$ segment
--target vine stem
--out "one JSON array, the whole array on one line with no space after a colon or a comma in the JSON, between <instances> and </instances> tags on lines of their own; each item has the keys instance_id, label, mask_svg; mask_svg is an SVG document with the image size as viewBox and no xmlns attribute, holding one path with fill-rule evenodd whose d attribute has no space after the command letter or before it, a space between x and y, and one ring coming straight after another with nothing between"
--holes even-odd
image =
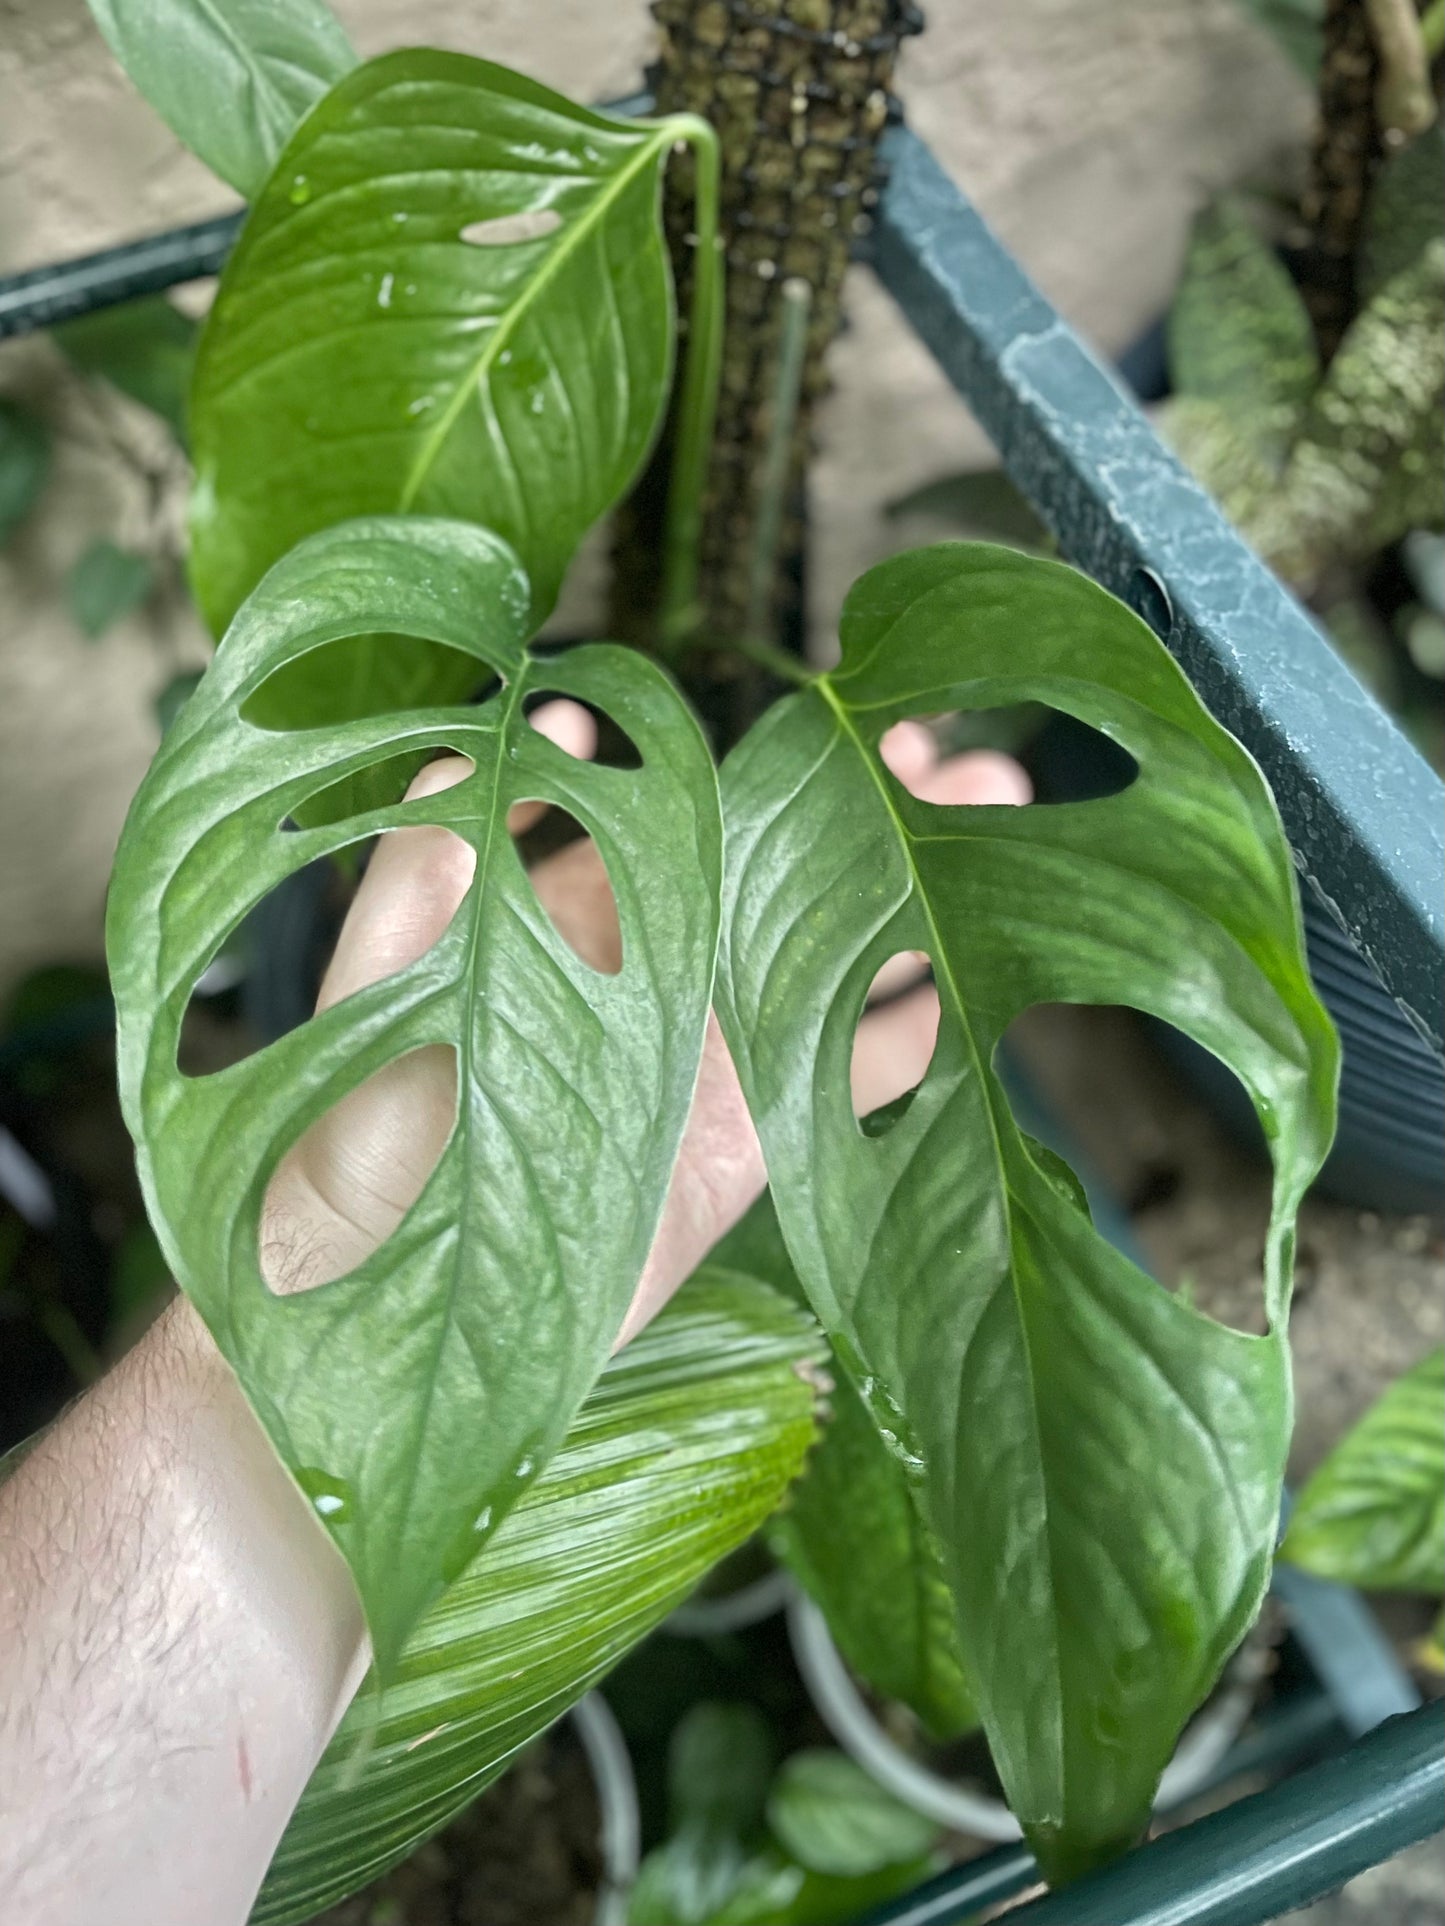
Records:
<instances>
[{"instance_id":1,"label":"vine stem","mask_svg":"<svg viewBox=\"0 0 1445 1926\"><path fill-rule=\"evenodd\" d=\"M812 297L811 286L799 277L790 277L782 285L782 320L772 420L760 478L752 551L749 557L746 633L765 638L770 631L776 563L802 379Z\"/></svg>"},{"instance_id":2,"label":"vine stem","mask_svg":"<svg viewBox=\"0 0 1445 1926\"><path fill-rule=\"evenodd\" d=\"M696 169L695 198L696 251L691 296L686 361L680 393L678 423L664 518L660 634L662 652L675 657L699 626L698 575L704 492L717 410L724 322L724 274L718 223L720 192L720 151L717 135L708 123L694 114L672 116L665 124L692 149Z\"/></svg>"},{"instance_id":3,"label":"vine stem","mask_svg":"<svg viewBox=\"0 0 1445 1926\"><path fill-rule=\"evenodd\" d=\"M809 686L816 680L817 672L810 669L800 658L760 638L744 636L730 640L726 646L734 652L790 682L801 687Z\"/></svg>"}]
</instances>

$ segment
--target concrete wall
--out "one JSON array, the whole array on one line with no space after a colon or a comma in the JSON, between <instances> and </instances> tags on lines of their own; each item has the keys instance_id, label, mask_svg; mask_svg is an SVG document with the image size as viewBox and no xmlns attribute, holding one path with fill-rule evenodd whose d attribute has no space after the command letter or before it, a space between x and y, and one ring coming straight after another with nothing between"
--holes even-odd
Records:
<instances>
[{"instance_id":1,"label":"concrete wall","mask_svg":"<svg viewBox=\"0 0 1445 1926\"><path fill-rule=\"evenodd\" d=\"M930 0L928 33L908 48L900 86L912 118L1063 311L1108 349L1123 345L1166 304L1192 209L1222 183L1275 183L1297 163L1309 106L1291 68L1227 0ZM200 659L205 643L180 597L87 645L58 600L61 573L94 536L162 525L176 547L178 481L163 480L159 508L145 474L164 460L144 421L124 408L98 415L41 342L0 348L0 394L22 394L49 413L58 436L54 481L45 504L0 562L0 996L20 970L42 960L98 954L103 888L124 808L155 744L151 699L178 663ZM80 0L0 0L0 272L92 249L227 207L234 198L180 148L118 73ZM823 638L850 577L901 539L879 516L880 504L925 479L988 458L976 428L876 288L860 273L852 300L853 329L839 345L816 485L815 623ZM338 0L339 10L363 53L430 41L509 61L582 98L622 94L635 84L651 40L643 0Z\"/></svg>"}]
</instances>

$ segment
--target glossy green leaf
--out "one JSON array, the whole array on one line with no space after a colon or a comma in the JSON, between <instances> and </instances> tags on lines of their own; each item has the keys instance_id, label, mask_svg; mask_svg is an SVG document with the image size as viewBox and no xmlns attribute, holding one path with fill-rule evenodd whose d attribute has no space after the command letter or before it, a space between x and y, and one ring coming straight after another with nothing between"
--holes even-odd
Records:
<instances>
[{"instance_id":1,"label":"glossy green leaf","mask_svg":"<svg viewBox=\"0 0 1445 1926\"><path fill-rule=\"evenodd\" d=\"M1445 129L1439 120L1401 149L1387 155L1373 182L1357 269L1357 295L1364 306L1396 275L1411 266L1426 248L1445 233Z\"/></svg>"},{"instance_id":2,"label":"glossy green leaf","mask_svg":"<svg viewBox=\"0 0 1445 1926\"><path fill-rule=\"evenodd\" d=\"M44 426L30 411L10 402L0 402L0 542L4 541L31 510L42 489L49 469L50 453L49 438Z\"/></svg>"},{"instance_id":3,"label":"glossy green leaf","mask_svg":"<svg viewBox=\"0 0 1445 1926\"><path fill-rule=\"evenodd\" d=\"M936 1740L956 1737L976 1727L979 1718L958 1648L951 1597L938 1548L910 1488L905 1468L883 1441L856 1388L840 1371L829 1399L830 1414L822 1438L801 1481L769 1533L779 1555L826 1616L832 1637L853 1672L880 1694L909 1706Z\"/></svg>"},{"instance_id":4,"label":"glossy green leaf","mask_svg":"<svg viewBox=\"0 0 1445 1926\"><path fill-rule=\"evenodd\" d=\"M154 580L154 567L149 558L121 548L109 540L101 539L88 546L68 572L65 583L67 603L78 626L87 638L94 640L141 605L149 594Z\"/></svg>"},{"instance_id":5,"label":"glossy green leaf","mask_svg":"<svg viewBox=\"0 0 1445 1926\"><path fill-rule=\"evenodd\" d=\"M1320 363L1308 312L1285 267L1237 203L1226 198L1208 207L1196 218L1180 286L1168 318L1168 352L1173 385L1178 395L1223 405L1256 447L1263 449L1287 443L1320 376Z\"/></svg>"},{"instance_id":6,"label":"glossy green leaf","mask_svg":"<svg viewBox=\"0 0 1445 1926\"><path fill-rule=\"evenodd\" d=\"M1360 1587L1445 1593L1445 1349L1436 1349L1391 1385L1319 1466L1298 1497L1279 1557L1324 1577Z\"/></svg>"},{"instance_id":7,"label":"glossy green leaf","mask_svg":"<svg viewBox=\"0 0 1445 1926\"><path fill-rule=\"evenodd\" d=\"M909 1706L936 1739L959 1736L977 1726L977 1712L959 1655L950 1594L939 1554L899 1458L886 1446L852 1382L834 1361L823 1432L802 1476L768 1530L773 1549L825 1614L831 1635L852 1671L881 1695ZM714 1260L762 1280L798 1302L807 1302L786 1250L770 1196L765 1194L718 1246Z\"/></svg>"},{"instance_id":8,"label":"glossy green leaf","mask_svg":"<svg viewBox=\"0 0 1445 1926\"><path fill-rule=\"evenodd\" d=\"M768 1797L767 1822L779 1844L799 1863L814 1872L853 1878L925 1856L937 1842L938 1825L906 1806L872 1780L855 1761L835 1749L810 1749L791 1755L782 1766Z\"/></svg>"},{"instance_id":9,"label":"glossy green leaf","mask_svg":"<svg viewBox=\"0 0 1445 1926\"><path fill-rule=\"evenodd\" d=\"M813 1436L813 1394L804 1374L822 1350L813 1321L757 1284L712 1270L699 1275L653 1324L606 1367L555 1458L479 1557L419 1625L379 1703L365 1686L317 1770L284 1837L253 1915L253 1926L290 1926L382 1873L465 1804L685 1596L712 1562L741 1542L778 1501ZM768 1764L764 1757L753 1803L760 1809ZM366 1747L360 1783L353 1782L357 1745Z\"/></svg>"},{"instance_id":10,"label":"glossy green leaf","mask_svg":"<svg viewBox=\"0 0 1445 1926\"><path fill-rule=\"evenodd\" d=\"M1257 1610L1267 1578L1290 1423L1286 1320L1296 1206L1330 1143L1338 1049L1307 981L1290 856L1267 787L1248 756L1206 713L1171 658L1140 619L1072 569L987 546L946 545L898 557L863 576L843 610L841 666L773 709L727 759L722 783L729 845L718 1010L761 1137L783 1232L807 1292L880 1428L909 1469L946 1560L962 1651L1005 1790L1048 1868L1063 1877L1127 1844L1141 1828L1178 1732ZM991 1062L1012 1018L1045 1000L1128 1004L1173 1024L1232 1066L1252 1097L1276 1161L1264 1291L1268 1335L1223 1329L1137 1270L1094 1231L1072 1185L1017 1127ZM1075 805L949 809L913 799L882 765L879 738L902 717L1033 700L1073 713L1129 750L1140 773L1123 793ZM928 953L943 1004L935 1058L912 1103L882 1136L864 1135L850 1108L849 1063L855 1029L873 974L896 951Z\"/></svg>"},{"instance_id":11,"label":"glossy green leaf","mask_svg":"<svg viewBox=\"0 0 1445 1926\"><path fill-rule=\"evenodd\" d=\"M81 372L102 378L162 418L183 444L186 438L186 399L193 366L198 325L160 295L91 312L53 328L52 337Z\"/></svg>"},{"instance_id":12,"label":"glossy green leaf","mask_svg":"<svg viewBox=\"0 0 1445 1926\"><path fill-rule=\"evenodd\" d=\"M584 531L629 487L659 427L671 376L674 300L660 217L660 178L669 150L694 122L629 122L583 109L518 74L459 54L407 51L372 61L348 77L304 123L259 197L224 274L201 345L191 412L197 479L192 511L193 579L203 611L218 630L264 570L303 535L360 513L403 511L459 516L496 530L518 550L543 616Z\"/></svg>"},{"instance_id":13,"label":"glossy green leaf","mask_svg":"<svg viewBox=\"0 0 1445 1926\"><path fill-rule=\"evenodd\" d=\"M356 62L347 37L323 0L89 0L91 11L110 48L136 87L182 142L223 179L248 198L258 191L296 124L320 96Z\"/></svg>"},{"instance_id":14,"label":"glossy green leaf","mask_svg":"<svg viewBox=\"0 0 1445 1926\"><path fill-rule=\"evenodd\" d=\"M119 1082L150 1215L176 1279L197 1304L284 1461L312 1496L358 1580L380 1665L389 1670L412 1624L510 1508L557 1445L607 1355L650 1246L695 1083L713 973L721 838L715 774L698 726L663 672L634 651L595 645L540 663L527 655L528 585L503 542L469 525L408 518L353 523L303 543L261 583L167 734L126 821L111 887L106 939L117 1003ZM175 1067L180 1024L192 986L243 915L301 865L383 830L419 821L447 825L477 850L477 875L449 930L425 956L227 1070L187 1079ZM274 1297L261 1276L256 1240L265 1185L285 1150L346 1093L394 1058L431 1043L457 1052L459 1099L455 1129L422 1194L392 1238L347 1277L293 1297ZM392 649L453 648L498 673L504 686L483 706L410 709L288 732L261 729L247 710L265 678L308 651L326 649L337 685L347 682L337 645L379 633ZM504 825L510 805L530 797L564 805L595 837L618 903L625 956L618 976L599 975L567 948L539 904ZM362 771L445 747L470 757L475 773L450 790L300 831L283 827L305 800ZM526 724L523 703L546 690L595 704L637 745L640 769L607 768L574 761Z\"/></svg>"}]
</instances>

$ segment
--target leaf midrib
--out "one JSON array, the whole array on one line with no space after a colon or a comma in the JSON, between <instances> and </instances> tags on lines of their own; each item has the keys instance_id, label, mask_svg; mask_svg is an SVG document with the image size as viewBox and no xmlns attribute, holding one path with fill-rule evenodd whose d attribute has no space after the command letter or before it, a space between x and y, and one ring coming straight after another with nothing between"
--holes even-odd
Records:
<instances>
[{"instance_id":1,"label":"leaf midrib","mask_svg":"<svg viewBox=\"0 0 1445 1926\"><path fill-rule=\"evenodd\" d=\"M511 727L524 695L531 658L527 655L504 692L487 814L487 831L468 892L474 902L463 969L458 979L466 992L457 1048L458 1114L452 1143L459 1143L464 1169L470 1165L471 1114L467 1096L474 1080L472 1015L477 1004L477 975L483 903L496 839L500 795ZM410 1455L403 1515L411 1516L422 1454L436 1392L441 1355L453 1325L461 1280L463 1239L460 1233L454 1241L447 1293L436 1320L437 1336L422 1392L414 1407L416 1421L411 1428L416 1444Z\"/></svg>"},{"instance_id":2,"label":"leaf midrib","mask_svg":"<svg viewBox=\"0 0 1445 1926\"><path fill-rule=\"evenodd\" d=\"M452 399L426 435L404 484L397 504L401 512L409 512L441 450L485 374L500 351L579 247L597 230L609 208L677 135L671 122L663 123L575 220L564 227L557 243L534 275L525 284L525 297L513 303L489 333L475 363L458 383Z\"/></svg>"},{"instance_id":3,"label":"leaf midrib","mask_svg":"<svg viewBox=\"0 0 1445 1926\"><path fill-rule=\"evenodd\" d=\"M912 853L912 837L896 807L880 771L853 723L846 704L838 695L828 674L821 674L814 684L831 708L839 726L865 767L894 829L910 875L913 892L920 905L931 936L936 977L947 986L984 1097L1009 1253L1009 1277L1028 1377L1030 1419L1036 1445L1044 1510L1044 1539L1047 1546L1055 1670L1062 1681L1064 1669L1059 1631L1059 1578L1045 1470L1046 1456L1038 1423L1039 1393L1026 1316L1019 1291L1014 1253L1013 1203L992 1096L992 1080L973 1032L952 963ZM1059 1726L1058 1770L1061 1788L1066 1786L1067 1753L1061 1716ZM1065 1789L1062 1805L1069 1805Z\"/></svg>"}]
</instances>

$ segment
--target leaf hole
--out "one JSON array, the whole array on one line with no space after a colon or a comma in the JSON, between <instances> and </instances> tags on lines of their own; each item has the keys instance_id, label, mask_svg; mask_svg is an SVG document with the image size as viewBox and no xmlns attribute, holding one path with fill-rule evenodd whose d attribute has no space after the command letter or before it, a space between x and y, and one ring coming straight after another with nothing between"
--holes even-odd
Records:
<instances>
[{"instance_id":1,"label":"leaf hole","mask_svg":"<svg viewBox=\"0 0 1445 1926\"><path fill-rule=\"evenodd\" d=\"M278 825L284 833L326 826L375 809L400 803L420 773L436 761L457 757L470 761L463 751L448 745L430 745L389 754L322 786L293 806L293 812ZM358 858L353 850L350 854L350 867L364 866L364 854ZM364 848L373 847L374 837Z\"/></svg>"},{"instance_id":2,"label":"leaf hole","mask_svg":"<svg viewBox=\"0 0 1445 1926\"><path fill-rule=\"evenodd\" d=\"M1005 803L1045 806L1101 799L1127 791L1139 774L1138 763L1130 753L1101 730L1049 705L1033 702L905 718L885 732L883 756L899 781L921 800L939 807Z\"/></svg>"},{"instance_id":3,"label":"leaf hole","mask_svg":"<svg viewBox=\"0 0 1445 1926\"><path fill-rule=\"evenodd\" d=\"M554 208L540 208L478 220L461 229L459 239L469 245L481 247L509 246L536 241L554 233L562 224L562 216Z\"/></svg>"},{"instance_id":4,"label":"leaf hole","mask_svg":"<svg viewBox=\"0 0 1445 1926\"><path fill-rule=\"evenodd\" d=\"M421 1196L452 1135L457 1115L458 1074L456 1052L448 1043L415 1048L385 1063L316 1119L280 1161L267 1186L258 1238L258 1259L263 1278L273 1292L284 1295L334 1282L356 1270L396 1233Z\"/></svg>"},{"instance_id":5,"label":"leaf hole","mask_svg":"<svg viewBox=\"0 0 1445 1926\"><path fill-rule=\"evenodd\" d=\"M483 701L501 686L501 678L480 658L441 642L413 636L370 634L343 637L315 646L272 671L241 703L240 718L256 727L277 733L403 713L472 700Z\"/></svg>"},{"instance_id":6,"label":"leaf hole","mask_svg":"<svg viewBox=\"0 0 1445 1926\"><path fill-rule=\"evenodd\" d=\"M938 1037L938 1001L932 987L928 955L902 949L888 958L874 974L855 1029L850 1062L852 1108L865 1135L876 1139L889 1133L908 1111L933 1061Z\"/></svg>"},{"instance_id":7,"label":"leaf hole","mask_svg":"<svg viewBox=\"0 0 1445 1926\"><path fill-rule=\"evenodd\" d=\"M526 717L535 727L541 711L565 709L586 718L589 726L579 730L575 725L556 734L550 728L543 731L554 744L575 759L593 761L603 767L632 770L643 767L643 758L633 739L608 712L569 695L541 691L527 700Z\"/></svg>"},{"instance_id":8,"label":"leaf hole","mask_svg":"<svg viewBox=\"0 0 1445 1926\"><path fill-rule=\"evenodd\" d=\"M584 825L563 808L549 804L537 824L518 840L530 882L542 911L560 939L580 961L601 975L616 976L623 966L623 941L616 898L604 859Z\"/></svg>"}]
</instances>

